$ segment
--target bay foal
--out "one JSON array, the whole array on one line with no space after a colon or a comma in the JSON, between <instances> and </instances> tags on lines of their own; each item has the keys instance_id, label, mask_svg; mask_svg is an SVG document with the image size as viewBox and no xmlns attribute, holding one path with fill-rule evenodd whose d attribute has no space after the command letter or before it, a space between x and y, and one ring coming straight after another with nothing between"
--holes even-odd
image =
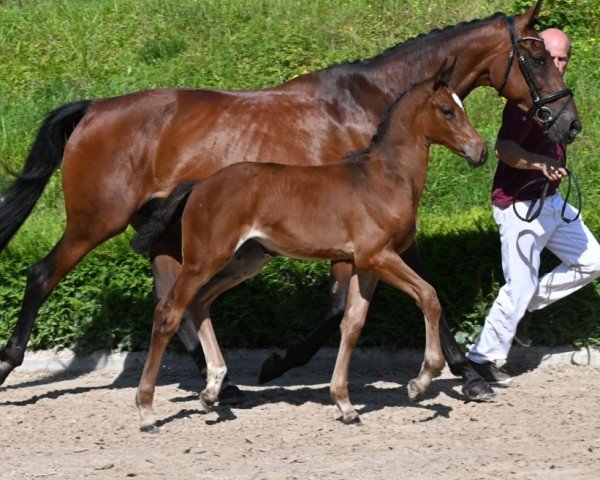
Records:
<instances>
[{"instance_id":1,"label":"bay foal","mask_svg":"<svg viewBox=\"0 0 600 480\"><path fill-rule=\"evenodd\" d=\"M230 262L237 250L250 240L266 251L301 259L347 260L354 264L348 298L341 326L342 333L339 352L331 384L331 397L341 411L344 423L358 422L358 416L349 399L347 385L350 356L363 326L372 293L379 278L412 296L425 315L426 343L423 366L417 378L410 381L408 388L412 400L423 394L444 365L438 328L441 309L435 290L410 268L398 255L412 243L416 229L416 213L425 182L430 144L437 143L444 145L474 165L482 163L488 158L486 145L469 121L457 95L445 83L450 79L450 68L435 78L412 88L400 97L390 109L367 150L347 156L343 161L323 166L304 167L265 163L240 163L227 167L194 186L182 213L182 270L171 289L155 310L151 345L136 397L143 430L153 430L156 422L152 406L157 375L168 341L177 330L183 315L201 287ZM208 366L207 386L200 398L208 405L217 401L226 367L217 344L203 344ZM171 220L160 212L140 230L134 245L138 251L146 250ZM163 208L174 213L183 193L193 187L184 185L177 189Z\"/></svg>"}]
</instances>

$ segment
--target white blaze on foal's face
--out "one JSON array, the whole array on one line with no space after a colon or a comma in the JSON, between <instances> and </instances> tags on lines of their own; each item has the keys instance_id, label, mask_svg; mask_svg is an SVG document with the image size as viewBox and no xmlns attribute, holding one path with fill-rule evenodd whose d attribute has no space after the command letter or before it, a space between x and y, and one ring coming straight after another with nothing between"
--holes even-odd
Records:
<instances>
[{"instance_id":1,"label":"white blaze on foal's face","mask_svg":"<svg viewBox=\"0 0 600 480\"><path fill-rule=\"evenodd\" d=\"M460 99L458 95L454 92L452 93L452 97L456 103L463 111L465 110L461 100Z\"/></svg>"}]
</instances>

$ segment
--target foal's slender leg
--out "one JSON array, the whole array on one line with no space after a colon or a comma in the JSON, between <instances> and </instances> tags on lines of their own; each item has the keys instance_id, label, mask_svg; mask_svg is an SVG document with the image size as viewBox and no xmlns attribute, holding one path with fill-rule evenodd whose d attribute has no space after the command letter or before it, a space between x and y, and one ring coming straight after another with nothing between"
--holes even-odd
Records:
<instances>
[{"instance_id":1,"label":"foal's slender leg","mask_svg":"<svg viewBox=\"0 0 600 480\"><path fill-rule=\"evenodd\" d=\"M155 296L157 303L164 298L167 293L172 287L177 277L181 270L181 264L169 255L157 255L152 262L152 270L155 283ZM199 371L203 373L206 366L206 360L198 336L198 328L194 325L194 321L186 310L177 333L186 349L191 356Z\"/></svg>"},{"instance_id":2,"label":"foal's slender leg","mask_svg":"<svg viewBox=\"0 0 600 480\"><path fill-rule=\"evenodd\" d=\"M260 273L265 264L274 257L266 252L255 242L249 240L237 250L229 264L209 281L199 292L191 307L194 312L194 320L200 320L197 324L199 337L207 359L207 386L201 394L201 399L208 407L218 401L221 388L227 369L210 320L209 310L214 300L224 292L238 285L243 281Z\"/></svg>"},{"instance_id":3,"label":"foal's slender leg","mask_svg":"<svg viewBox=\"0 0 600 480\"><path fill-rule=\"evenodd\" d=\"M359 421L359 416L350 401L348 391L348 373L351 356L364 325L371 298L377 283L377 279L364 273L355 273L351 278L345 312L341 324L341 337L339 350L332 378L330 389L332 399L342 413L342 421L347 424Z\"/></svg>"},{"instance_id":4,"label":"foal's slender leg","mask_svg":"<svg viewBox=\"0 0 600 480\"><path fill-rule=\"evenodd\" d=\"M446 360L452 373L462 377L464 381L463 393L470 398L481 400L493 398L497 395L493 390L472 367L461 348L457 343L447 323L444 313L442 309L440 320L440 336L442 349ZM421 258L415 241L414 240L406 250L402 252L401 257L410 268L429 284L433 284Z\"/></svg>"},{"instance_id":5,"label":"foal's slender leg","mask_svg":"<svg viewBox=\"0 0 600 480\"><path fill-rule=\"evenodd\" d=\"M154 432L156 421L152 407L156 381L164 353L169 340L179 327L184 312L189 306L197 294L200 287L227 263L227 257L222 255L220 257L212 258L205 263L196 259L190 259L189 263L184 265L180 274L172 288L166 296L157 306L154 313L151 343L136 396L136 403L140 412L142 430ZM207 355L213 354L209 351Z\"/></svg>"},{"instance_id":6,"label":"foal's slender leg","mask_svg":"<svg viewBox=\"0 0 600 480\"><path fill-rule=\"evenodd\" d=\"M343 261L338 261L331 264L330 307L326 317L319 325L316 331L303 341L289 347L283 357L277 353L271 354L262 365L258 377L258 382L262 384L279 377L289 370L307 364L321 347L338 331L344 310L352 271L352 263Z\"/></svg>"},{"instance_id":7,"label":"foal's slender leg","mask_svg":"<svg viewBox=\"0 0 600 480\"><path fill-rule=\"evenodd\" d=\"M222 236L216 235L216 238L222 238L222 244L216 245L197 243L189 248L189 253L180 274L171 290L155 309L151 344L136 396L136 400L141 418L141 429L147 431L155 431L156 420L152 408L154 392L159 369L168 342L179 326L184 312L196 298L201 302L215 296L202 297L198 291L211 279L228 264L236 241L241 236L232 233L229 246ZM206 315L200 315L200 337L209 368L207 381L209 390L207 398L209 401L217 398L221 383L227 370L211 325L204 321L209 313L206 309ZM214 285L223 285L220 281L207 289L214 294L222 292ZM212 252L203 259L202 252ZM205 329L201 328L204 324L209 326ZM209 395L214 393L214 399Z\"/></svg>"},{"instance_id":8,"label":"foal's slender leg","mask_svg":"<svg viewBox=\"0 0 600 480\"><path fill-rule=\"evenodd\" d=\"M409 381L408 392L411 400L416 400L425 393L433 378L437 376L444 366L444 359L440 344L439 327L439 320L441 313L441 307L435 289L414 272L399 256L396 252L390 249L385 249L370 257L356 258L357 266L362 266L371 273L395 287L409 294L416 302L425 315L426 341L424 360L421 370L417 378Z\"/></svg>"},{"instance_id":9,"label":"foal's slender leg","mask_svg":"<svg viewBox=\"0 0 600 480\"><path fill-rule=\"evenodd\" d=\"M136 395L136 403L138 407L141 419L141 430L155 432L156 417L153 412L152 405L157 377L167 344L179 326L183 314L186 308L193 299L197 290L193 283L202 279L196 270L183 269L173 287L166 296L157 306L154 313L151 343Z\"/></svg>"}]
</instances>

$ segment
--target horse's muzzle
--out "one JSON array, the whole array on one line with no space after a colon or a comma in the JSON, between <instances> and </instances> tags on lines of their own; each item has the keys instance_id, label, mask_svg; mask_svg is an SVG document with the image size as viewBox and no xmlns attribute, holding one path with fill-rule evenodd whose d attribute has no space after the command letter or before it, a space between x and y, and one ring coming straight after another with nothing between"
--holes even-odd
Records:
<instances>
[{"instance_id":1,"label":"horse's muzzle","mask_svg":"<svg viewBox=\"0 0 600 480\"><path fill-rule=\"evenodd\" d=\"M470 148L466 150L466 155L465 157L469 165L474 168L478 167L484 164L487 160L489 155L487 146L485 144L484 147L476 149L475 148L471 149Z\"/></svg>"}]
</instances>

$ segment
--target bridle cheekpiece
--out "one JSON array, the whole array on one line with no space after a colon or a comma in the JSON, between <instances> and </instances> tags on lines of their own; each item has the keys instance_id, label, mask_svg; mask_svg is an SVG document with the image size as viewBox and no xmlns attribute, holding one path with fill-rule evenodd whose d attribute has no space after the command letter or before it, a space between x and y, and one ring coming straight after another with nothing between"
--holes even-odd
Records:
<instances>
[{"instance_id":1,"label":"bridle cheekpiece","mask_svg":"<svg viewBox=\"0 0 600 480\"><path fill-rule=\"evenodd\" d=\"M523 117L523 121L527 120L535 115L542 125L545 133L549 130L573 99L573 92L569 87L543 98L536 86L532 76L527 66L525 58L519 48L519 44L526 41L534 41L543 42L543 39L536 37L529 37L517 38L514 23L514 16L508 16L507 20L512 49L506 66L502 83L498 91L501 96L508 80L508 77L515 57L517 58L520 69L531 93L533 105ZM566 96L570 96L569 100L565 103L557 115L553 117L551 110L546 105L554 102Z\"/></svg>"}]
</instances>

